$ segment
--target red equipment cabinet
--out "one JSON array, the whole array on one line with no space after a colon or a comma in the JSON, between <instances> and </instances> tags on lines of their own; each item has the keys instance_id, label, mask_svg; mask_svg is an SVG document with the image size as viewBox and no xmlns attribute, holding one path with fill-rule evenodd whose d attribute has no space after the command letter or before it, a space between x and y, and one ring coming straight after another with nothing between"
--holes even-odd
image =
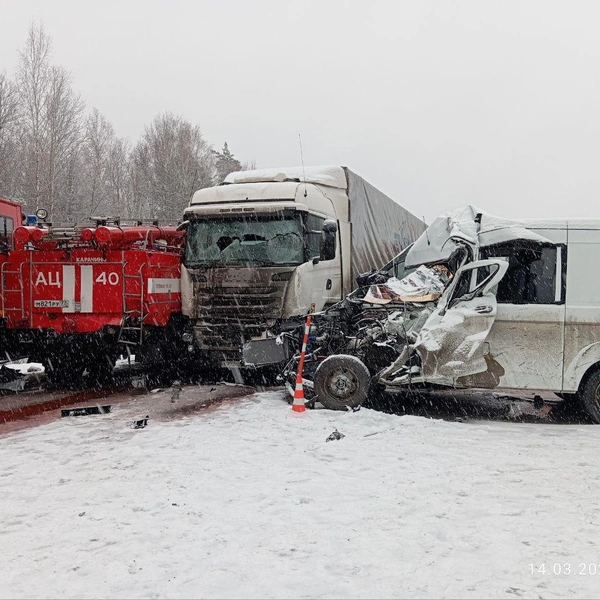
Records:
<instances>
[{"instance_id":1,"label":"red equipment cabinet","mask_svg":"<svg viewBox=\"0 0 600 600\"><path fill-rule=\"evenodd\" d=\"M124 346L135 347L135 354L152 354L160 360L169 344L172 349L178 336L172 333L181 312L180 277L181 251L185 233L172 227L141 226L131 227L105 226L67 231L42 226L17 227L14 232L14 246L0 266L0 306L7 329L19 338L22 352L45 363L50 375L59 380L78 379L85 369L98 375L107 374L119 351L124 351Z\"/></svg>"}]
</instances>

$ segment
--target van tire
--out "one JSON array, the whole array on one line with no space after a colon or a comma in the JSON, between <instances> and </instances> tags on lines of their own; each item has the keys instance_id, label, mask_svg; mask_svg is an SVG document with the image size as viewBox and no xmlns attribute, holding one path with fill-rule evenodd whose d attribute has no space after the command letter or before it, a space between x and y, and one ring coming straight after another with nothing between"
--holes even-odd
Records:
<instances>
[{"instance_id":1,"label":"van tire","mask_svg":"<svg viewBox=\"0 0 600 600\"><path fill-rule=\"evenodd\" d=\"M370 386L371 376L367 368L361 360L353 356L345 355L335 355L329 357L319 364L314 376L314 390L318 400L322 405L331 410L343 410L360 406L367 398Z\"/></svg>"},{"instance_id":2,"label":"van tire","mask_svg":"<svg viewBox=\"0 0 600 600\"><path fill-rule=\"evenodd\" d=\"M580 400L585 410L595 423L600 423L600 371L596 371L589 376L581 388L579 395Z\"/></svg>"}]
</instances>

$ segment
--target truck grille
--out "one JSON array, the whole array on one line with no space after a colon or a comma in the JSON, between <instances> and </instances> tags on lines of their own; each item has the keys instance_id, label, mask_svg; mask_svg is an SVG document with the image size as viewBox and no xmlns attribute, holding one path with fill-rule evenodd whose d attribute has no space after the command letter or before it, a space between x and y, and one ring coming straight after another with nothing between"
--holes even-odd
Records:
<instances>
[{"instance_id":1,"label":"truck grille","mask_svg":"<svg viewBox=\"0 0 600 600\"><path fill-rule=\"evenodd\" d=\"M206 350L218 350L224 359L235 360L239 359L243 342L260 336L281 316L283 299L288 281L276 282L257 282L258 285L245 285L237 287L195 284L196 311L197 319L195 328L196 338L200 348Z\"/></svg>"}]
</instances>

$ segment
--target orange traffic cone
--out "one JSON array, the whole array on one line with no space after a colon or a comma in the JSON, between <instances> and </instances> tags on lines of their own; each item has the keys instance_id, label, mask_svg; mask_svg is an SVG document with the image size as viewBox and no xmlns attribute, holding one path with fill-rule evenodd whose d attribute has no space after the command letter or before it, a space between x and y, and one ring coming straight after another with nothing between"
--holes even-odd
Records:
<instances>
[{"instance_id":1,"label":"orange traffic cone","mask_svg":"<svg viewBox=\"0 0 600 600\"><path fill-rule=\"evenodd\" d=\"M292 410L296 412L303 412L306 410L304 393L303 388L303 380L302 376L304 360L306 351L312 318L312 314L309 314L306 321L302 347L298 367L296 381L292 406Z\"/></svg>"},{"instance_id":2,"label":"orange traffic cone","mask_svg":"<svg viewBox=\"0 0 600 600\"><path fill-rule=\"evenodd\" d=\"M306 409L305 404L305 400L303 388L302 375L299 373L297 376L292 406L292 410L296 412L304 412Z\"/></svg>"}]
</instances>

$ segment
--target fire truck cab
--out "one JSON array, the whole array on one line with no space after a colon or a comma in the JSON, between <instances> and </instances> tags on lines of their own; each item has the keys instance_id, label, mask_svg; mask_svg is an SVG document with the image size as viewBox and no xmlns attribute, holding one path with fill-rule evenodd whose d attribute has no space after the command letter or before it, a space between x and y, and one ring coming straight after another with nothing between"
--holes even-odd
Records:
<instances>
[{"instance_id":1,"label":"fire truck cab","mask_svg":"<svg viewBox=\"0 0 600 600\"><path fill-rule=\"evenodd\" d=\"M0 197L0 254L6 254L12 247L12 241L15 228L21 225L23 219L22 208L20 204Z\"/></svg>"},{"instance_id":2,"label":"fire truck cab","mask_svg":"<svg viewBox=\"0 0 600 600\"><path fill-rule=\"evenodd\" d=\"M19 227L23 220L22 205L4 198L0 198L0 269L2 269L4 264L8 259L9 252L13 249L13 236L15 228ZM6 322L2 308L0 304L0 362L16 353L16 348L13 342L12 336L6 334Z\"/></svg>"}]
</instances>

